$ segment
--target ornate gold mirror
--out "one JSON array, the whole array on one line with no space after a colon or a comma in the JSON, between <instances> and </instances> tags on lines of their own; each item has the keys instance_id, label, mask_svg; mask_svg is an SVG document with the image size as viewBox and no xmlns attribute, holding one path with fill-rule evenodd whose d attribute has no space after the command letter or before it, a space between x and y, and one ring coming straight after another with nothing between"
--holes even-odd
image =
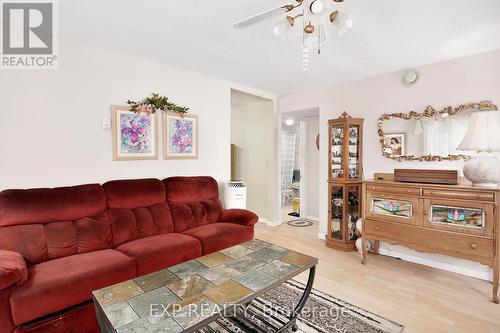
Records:
<instances>
[{"instance_id":1,"label":"ornate gold mirror","mask_svg":"<svg viewBox=\"0 0 500 333\"><path fill-rule=\"evenodd\" d=\"M469 159L470 152L461 151L457 149L467 130L470 119L471 112L475 110L497 110L497 106L488 100L477 103L469 103L455 108L448 106L439 111L430 106L420 113L416 112L384 114L378 119L378 132L382 153L385 157L400 161L435 161Z\"/></svg>"}]
</instances>

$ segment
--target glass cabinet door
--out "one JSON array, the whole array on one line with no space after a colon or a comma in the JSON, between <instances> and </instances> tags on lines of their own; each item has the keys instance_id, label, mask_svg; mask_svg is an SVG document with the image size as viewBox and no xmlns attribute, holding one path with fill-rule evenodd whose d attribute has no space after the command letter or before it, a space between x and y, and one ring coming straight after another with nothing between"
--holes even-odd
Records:
<instances>
[{"instance_id":1,"label":"glass cabinet door","mask_svg":"<svg viewBox=\"0 0 500 333\"><path fill-rule=\"evenodd\" d=\"M331 178L335 179L344 178L344 141L345 131L344 133L345 125L332 125L331 132L331 171Z\"/></svg>"},{"instance_id":2,"label":"glass cabinet door","mask_svg":"<svg viewBox=\"0 0 500 333\"><path fill-rule=\"evenodd\" d=\"M494 205L486 203L470 201L455 201L451 203L448 201L440 199L425 199L424 204L424 213L426 217L424 220L424 225L430 228L477 235L491 237L494 235L494 223L489 221L494 221Z\"/></svg>"},{"instance_id":3,"label":"glass cabinet door","mask_svg":"<svg viewBox=\"0 0 500 333\"><path fill-rule=\"evenodd\" d=\"M360 217L360 211L361 185L350 185L347 190L348 200L348 205L347 210L348 214L347 219L348 217L348 222L349 240L357 240L356 222Z\"/></svg>"},{"instance_id":4,"label":"glass cabinet door","mask_svg":"<svg viewBox=\"0 0 500 333\"><path fill-rule=\"evenodd\" d=\"M336 186L332 185L330 188L331 208L330 216L331 222L331 226L330 235L332 239L339 240L343 240L344 231L344 195L342 186Z\"/></svg>"},{"instance_id":5,"label":"glass cabinet door","mask_svg":"<svg viewBox=\"0 0 500 333\"><path fill-rule=\"evenodd\" d=\"M359 125L355 125L351 124L348 129L349 130L348 139L349 154L348 169L348 175L349 179L359 179L361 173L360 166L361 168L360 161L360 129Z\"/></svg>"}]
</instances>

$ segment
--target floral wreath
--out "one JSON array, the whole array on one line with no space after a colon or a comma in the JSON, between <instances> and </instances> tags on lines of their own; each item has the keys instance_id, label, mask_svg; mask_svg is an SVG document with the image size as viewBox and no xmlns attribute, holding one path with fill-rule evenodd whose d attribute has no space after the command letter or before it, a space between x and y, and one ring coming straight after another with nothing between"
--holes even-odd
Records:
<instances>
[{"instance_id":1,"label":"floral wreath","mask_svg":"<svg viewBox=\"0 0 500 333\"><path fill-rule=\"evenodd\" d=\"M135 113L139 113L154 114L159 111L171 112L176 113L182 116L188 112L189 108L177 105L177 104L168 101L168 97L164 96L161 96L157 93L152 93L150 97L146 97L146 98L139 102L128 100L127 103L130 107L130 111Z\"/></svg>"}]
</instances>

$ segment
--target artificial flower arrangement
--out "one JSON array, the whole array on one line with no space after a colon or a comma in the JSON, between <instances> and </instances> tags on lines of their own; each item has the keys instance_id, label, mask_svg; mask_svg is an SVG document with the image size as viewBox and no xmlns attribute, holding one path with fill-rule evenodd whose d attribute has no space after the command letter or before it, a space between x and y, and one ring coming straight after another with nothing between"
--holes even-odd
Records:
<instances>
[{"instance_id":1,"label":"artificial flower arrangement","mask_svg":"<svg viewBox=\"0 0 500 333\"><path fill-rule=\"evenodd\" d=\"M146 97L146 98L139 102L128 100L127 103L130 107L130 111L137 113L155 114L158 111L164 111L169 112L176 113L182 116L188 112L189 108L181 106L179 106L173 102L169 102L167 97L161 96L157 93L152 93L150 97Z\"/></svg>"}]
</instances>

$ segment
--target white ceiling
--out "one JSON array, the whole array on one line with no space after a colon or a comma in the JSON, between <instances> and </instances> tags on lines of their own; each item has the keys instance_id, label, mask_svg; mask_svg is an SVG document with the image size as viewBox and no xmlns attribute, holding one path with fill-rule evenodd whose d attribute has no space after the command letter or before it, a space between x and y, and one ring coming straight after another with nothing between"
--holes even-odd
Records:
<instances>
[{"instance_id":1,"label":"white ceiling","mask_svg":"<svg viewBox=\"0 0 500 333\"><path fill-rule=\"evenodd\" d=\"M309 72L303 72L301 62L300 37L284 43L272 36L272 28L276 18L242 30L233 29L232 23L264 10L293 1L279 0L215 0L211 1L193 0L174 1L170 0L59 0L59 31L61 35L178 66L282 95L303 88L353 80L483 52L500 48L500 0L346 0L338 7L354 16L354 26L344 38L337 37L331 38L321 55L312 57Z\"/></svg>"}]
</instances>

